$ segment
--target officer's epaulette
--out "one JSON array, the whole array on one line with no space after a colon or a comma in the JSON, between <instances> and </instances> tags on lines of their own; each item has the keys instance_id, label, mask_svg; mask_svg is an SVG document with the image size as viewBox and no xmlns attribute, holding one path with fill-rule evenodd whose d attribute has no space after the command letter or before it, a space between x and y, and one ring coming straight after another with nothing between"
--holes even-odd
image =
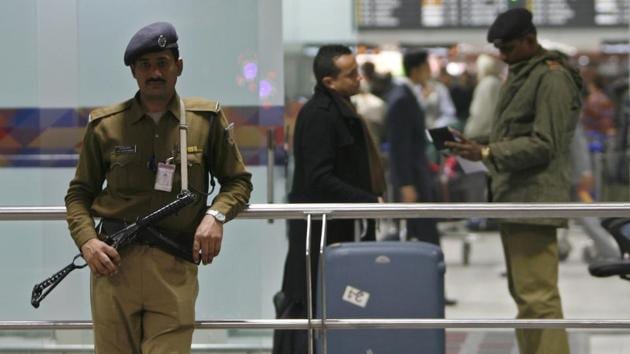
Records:
<instances>
[{"instance_id":1,"label":"officer's epaulette","mask_svg":"<svg viewBox=\"0 0 630 354\"><path fill-rule=\"evenodd\" d=\"M212 112L216 113L220 111L221 107L218 101L208 100L203 98L197 97L191 97L189 98L184 98L184 103L186 111L205 111Z\"/></svg>"},{"instance_id":2,"label":"officer's epaulette","mask_svg":"<svg viewBox=\"0 0 630 354\"><path fill-rule=\"evenodd\" d=\"M547 67L551 70L558 70L563 68L563 67L558 61L549 59L545 61L547 65Z\"/></svg>"},{"instance_id":3,"label":"officer's epaulette","mask_svg":"<svg viewBox=\"0 0 630 354\"><path fill-rule=\"evenodd\" d=\"M131 107L132 99L124 102L117 104L109 106L98 108L94 110L90 113L90 121L91 121L103 118L125 111Z\"/></svg>"}]
</instances>

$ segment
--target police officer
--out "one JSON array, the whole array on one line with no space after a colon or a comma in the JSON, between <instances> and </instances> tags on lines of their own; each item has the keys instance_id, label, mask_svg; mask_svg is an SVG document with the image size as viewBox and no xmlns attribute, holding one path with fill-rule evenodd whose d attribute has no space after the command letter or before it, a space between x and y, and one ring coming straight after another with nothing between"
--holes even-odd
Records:
<instances>
[{"instance_id":1,"label":"police officer","mask_svg":"<svg viewBox=\"0 0 630 354\"><path fill-rule=\"evenodd\" d=\"M481 160L489 168L491 180L491 200L495 202L568 202L570 198L569 148L581 108L580 91L583 83L576 69L568 64L565 56L558 52L545 50L537 42L536 29L532 22L532 14L524 8L515 8L500 14L489 29L487 39L500 51L501 59L509 65L509 75L501 90L488 146L464 139L459 143L448 143L449 147L462 157L475 161ZM509 290L518 307L518 318L562 318L563 314L558 286L558 252L556 229L568 225L565 219L504 219L501 225L501 235L506 262ZM521 354L569 353L567 336L565 330L549 329L518 329L516 335Z\"/></svg>"},{"instance_id":2,"label":"police officer","mask_svg":"<svg viewBox=\"0 0 630 354\"><path fill-rule=\"evenodd\" d=\"M196 263L209 264L220 253L224 223L235 217L247 203L252 189L251 174L246 171L239 151L232 137L232 130L218 102L195 98L181 100L175 89L177 78L182 74L183 62L179 55L176 30L170 23L158 22L142 28L131 38L124 55L124 64L130 67L139 89L134 97L122 103L94 110L90 116L76 173L65 198L70 232L91 270L91 299L96 353L185 353L190 351L194 321L194 311L198 288ZM188 165L189 189L199 194L195 203L158 223L158 230L174 237L174 241L187 247L192 255L192 263L152 245L139 242L117 251L99 239L93 217L116 221L121 224L129 223L174 200L181 189L179 125L182 112L188 125L186 157ZM210 182L209 171L215 175L222 187L208 210L206 193Z\"/></svg>"}]
</instances>

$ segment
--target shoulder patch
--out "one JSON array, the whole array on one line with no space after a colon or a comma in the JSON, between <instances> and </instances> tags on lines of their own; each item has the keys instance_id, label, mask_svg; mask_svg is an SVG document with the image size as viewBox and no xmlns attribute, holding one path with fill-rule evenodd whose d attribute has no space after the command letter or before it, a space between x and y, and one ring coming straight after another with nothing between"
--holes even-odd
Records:
<instances>
[{"instance_id":1,"label":"shoulder patch","mask_svg":"<svg viewBox=\"0 0 630 354\"><path fill-rule=\"evenodd\" d=\"M89 120L91 121L103 118L125 111L131 107L131 100L129 100L124 102L110 106L98 108L92 111L89 116Z\"/></svg>"},{"instance_id":2,"label":"shoulder patch","mask_svg":"<svg viewBox=\"0 0 630 354\"><path fill-rule=\"evenodd\" d=\"M218 101L209 100L199 97L193 97L189 98L184 98L184 104L187 111L203 111L212 112L216 113L220 111L221 107Z\"/></svg>"},{"instance_id":3,"label":"shoulder patch","mask_svg":"<svg viewBox=\"0 0 630 354\"><path fill-rule=\"evenodd\" d=\"M557 61L553 60L546 60L546 64L549 69L552 70L557 70L562 69L562 65Z\"/></svg>"}]
</instances>

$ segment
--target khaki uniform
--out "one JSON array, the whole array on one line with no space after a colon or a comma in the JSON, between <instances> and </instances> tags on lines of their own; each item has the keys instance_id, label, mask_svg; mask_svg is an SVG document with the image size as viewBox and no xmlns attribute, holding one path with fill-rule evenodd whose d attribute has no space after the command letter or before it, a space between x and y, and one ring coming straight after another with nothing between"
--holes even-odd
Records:
<instances>
[{"instance_id":1,"label":"khaki uniform","mask_svg":"<svg viewBox=\"0 0 630 354\"><path fill-rule=\"evenodd\" d=\"M530 60L510 66L509 78L502 88L490 138L491 160L486 162L491 175L491 194L493 202L569 202L569 147L576 125L581 106L580 94L581 80L578 73L566 63L562 54L542 50ZM500 228L507 267L509 290L518 307L518 318L563 318L558 283L558 264L556 228L566 225L566 220L546 218L534 219L506 218ZM526 330L518 329L517 338L521 354L567 354L569 350L566 332L562 330Z\"/></svg>"},{"instance_id":2,"label":"khaki uniform","mask_svg":"<svg viewBox=\"0 0 630 354\"><path fill-rule=\"evenodd\" d=\"M179 96L175 96L157 125L140 104L137 96L120 104L93 111L84 137L82 150L75 177L71 182L65 198L70 232L78 248L96 235L93 216L117 219L133 222L138 217L149 213L174 200L181 188L179 165ZM194 307L198 289L197 278L197 266L169 255L156 248L134 244L121 251L121 263L118 274L111 277L92 277L92 310L97 351L104 353L150 352L155 353L182 353L190 350L194 320ZM246 171L239 151L232 137L232 129L218 103L197 98L184 99L187 123L189 127L187 139L189 187L193 192L207 192L209 183L208 173L210 169L221 185L220 191L210 206L226 215L227 220L234 218L247 204L252 189L250 173ZM158 226L166 230L193 234L207 209L207 197L199 195L195 203L160 222ZM177 164L171 192L158 191L154 189L156 165L174 156Z\"/></svg>"}]
</instances>

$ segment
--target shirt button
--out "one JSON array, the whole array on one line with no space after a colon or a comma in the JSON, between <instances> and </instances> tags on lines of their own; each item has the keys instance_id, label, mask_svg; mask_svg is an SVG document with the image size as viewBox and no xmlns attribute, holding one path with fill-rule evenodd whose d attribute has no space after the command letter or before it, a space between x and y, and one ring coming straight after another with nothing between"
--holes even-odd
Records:
<instances>
[{"instance_id":1,"label":"shirt button","mask_svg":"<svg viewBox=\"0 0 630 354\"><path fill-rule=\"evenodd\" d=\"M155 134L155 138L159 138L159 134Z\"/></svg>"}]
</instances>

